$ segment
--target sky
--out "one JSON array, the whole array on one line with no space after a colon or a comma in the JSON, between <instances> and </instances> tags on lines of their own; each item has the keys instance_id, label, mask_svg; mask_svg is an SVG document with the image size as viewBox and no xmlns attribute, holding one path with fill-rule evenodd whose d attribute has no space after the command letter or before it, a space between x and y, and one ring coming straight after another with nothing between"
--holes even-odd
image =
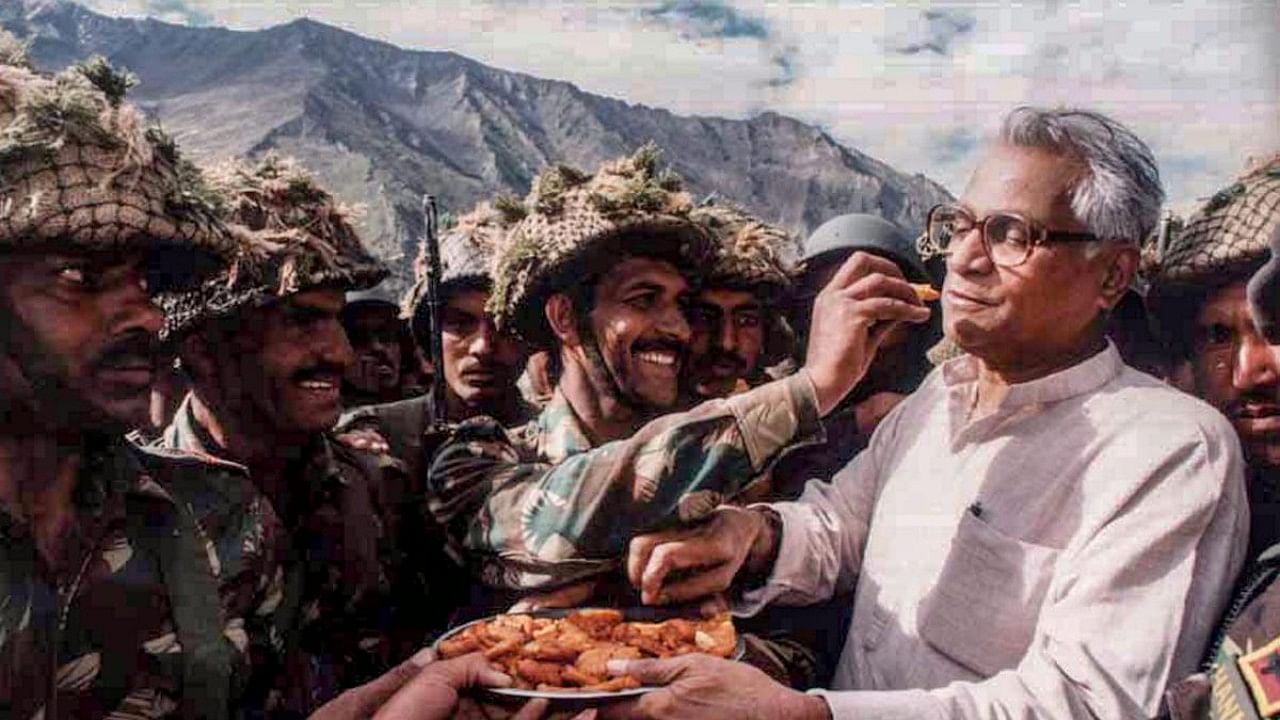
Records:
<instances>
[{"instance_id":1,"label":"sky","mask_svg":"<svg viewBox=\"0 0 1280 720\"><path fill-rule=\"evenodd\" d=\"M547 0L77 0L95 11L118 16L149 16L175 23L258 29L304 16L407 48L453 51L500 68L572 82L585 90L683 114L745 118L770 109L817 125L839 140L907 172L925 174L960 194L986 137L1007 110L1022 104L1081 106L1104 111L1134 128L1155 150L1172 208L1184 213L1233 179L1249 161L1280 151L1280 52L1280 0L1031 0L1004 2L934 2L673 0L621 3Z\"/></svg>"}]
</instances>

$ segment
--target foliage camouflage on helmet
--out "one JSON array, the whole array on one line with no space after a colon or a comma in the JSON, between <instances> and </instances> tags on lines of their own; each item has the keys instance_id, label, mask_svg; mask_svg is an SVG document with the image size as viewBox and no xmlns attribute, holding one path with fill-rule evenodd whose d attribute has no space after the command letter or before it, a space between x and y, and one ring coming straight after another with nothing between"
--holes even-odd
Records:
<instances>
[{"instance_id":1,"label":"foliage camouflage on helmet","mask_svg":"<svg viewBox=\"0 0 1280 720\"><path fill-rule=\"evenodd\" d=\"M495 206L515 223L497 267L488 308L500 328L513 331L535 347L549 347L553 339L542 312L547 298L558 289L589 280L597 272L629 254L668 257L681 269L703 268L714 249L706 232L689 218L693 203L678 175L669 170L658 170L658 149L650 143L629 156L605 164L593 175L565 165L552 166L537 177L523 204L503 203Z\"/></svg>"},{"instance_id":2,"label":"foliage camouflage on helmet","mask_svg":"<svg viewBox=\"0 0 1280 720\"><path fill-rule=\"evenodd\" d=\"M439 240L442 291L447 291L450 284L466 281L491 282L495 257L504 243L506 234L512 224L506 215L491 202L482 202L443 231ZM401 301L402 317L412 318L425 299L427 284L426 270L428 262L426 242L420 240L414 263L415 281Z\"/></svg>"},{"instance_id":3,"label":"foliage camouflage on helmet","mask_svg":"<svg viewBox=\"0 0 1280 720\"><path fill-rule=\"evenodd\" d=\"M495 260L506 240L506 235L512 224L510 215L498 209L498 200L493 203L483 202L461 217L441 234L439 245L441 273L440 290L446 297L453 288L461 284L473 282L488 287L492 281ZM427 248L424 240L419 245L414 263L415 281L403 298L401 304L401 317L409 320L414 337L423 347L427 347L431 331L429 313L425 313L427 294Z\"/></svg>"},{"instance_id":4,"label":"foliage camouflage on helmet","mask_svg":"<svg viewBox=\"0 0 1280 720\"><path fill-rule=\"evenodd\" d=\"M1171 352L1184 355L1191 350L1189 325L1203 300L1208 294L1229 283L1245 280L1269 258L1268 239L1280 221L1280 154L1243 175L1235 182L1215 194L1179 228L1171 231L1161 254L1158 242L1149 242L1144 249L1143 270L1148 282L1147 305L1156 331Z\"/></svg>"},{"instance_id":5,"label":"foliage camouflage on helmet","mask_svg":"<svg viewBox=\"0 0 1280 720\"><path fill-rule=\"evenodd\" d=\"M371 288L388 276L388 269L364 248L351 222L353 211L342 205L293 159L270 155L254 165L230 162L209 171L210 182L226 199L226 220L239 245L239 254L231 266L193 291L162 295L159 299L167 314L163 337L174 337L209 319L227 316L247 306L261 306L284 297L324 286L351 292Z\"/></svg>"},{"instance_id":6,"label":"foliage camouflage on helmet","mask_svg":"<svg viewBox=\"0 0 1280 720\"><path fill-rule=\"evenodd\" d=\"M1216 193L1169 238L1161 256L1157 258L1154 244L1148 245L1144 265L1154 296L1175 292L1179 287L1210 284L1264 262L1268 256L1267 238L1280 222L1280 155L1276 155L1239 178L1236 182Z\"/></svg>"},{"instance_id":7,"label":"foliage camouflage on helmet","mask_svg":"<svg viewBox=\"0 0 1280 720\"><path fill-rule=\"evenodd\" d=\"M171 250L159 264L166 282L187 283L219 267L217 262L199 262L232 256L236 245L218 218L219 200L193 165L181 157L172 141L123 100L136 79L133 75L113 69L105 60L97 57L51 76L33 71L26 57L24 45L0 30L0 248L20 249L62 245L94 251L113 251L121 249Z\"/></svg>"},{"instance_id":8,"label":"foliage camouflage on helmet","mask_svg":"<svg viewBox=\"0 0 1280 720\"><path fill-rule=\"evenodd\" d=\"M794 257L798 243L785 230L757 219L740 208L727 204L715 203L701 206L691 211L691 218L706 229L715 241L713 260L709 270L703 275L702 284L706 287L739 289L752 292L767 302L779 301L790 287L793 267L789 257Z\"/></svg>"}]
</instances>

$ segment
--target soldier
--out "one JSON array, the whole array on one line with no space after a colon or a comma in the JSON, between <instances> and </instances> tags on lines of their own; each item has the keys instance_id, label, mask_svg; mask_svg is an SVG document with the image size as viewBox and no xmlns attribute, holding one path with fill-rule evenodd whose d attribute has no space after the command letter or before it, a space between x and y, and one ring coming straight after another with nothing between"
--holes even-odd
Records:
<instances>
[{"instance_id":1,"label":"soldier","mask_svg":"<svg viewBox=\"0 0 1280 720\"><path fill-rule=\"evenodd\" d=\"M701 280L688 309L691 338L686 378L691 404L744 391L769 380L763 369L790 357L792 339L782 313L791 284L787 252L792 241L785 231L757 220L740 209L724 205L706 205L690 213L694 221L704 225L716 241L713 262Z\"/></svg>"},{"instance_id":2,"label":"soldier","mask_svg":"<svg viewBox=\"0 0 1280 720\"><path fill-rule=\"evenodd\" d=\"M1250 315L1246 290L1250 278L1269 258L1268 239L1280 232L1280 159L1278 155L1210 198L1169 241L1161 257L1148 256L1151 285L1148 299L1162 337L1169 343L1176 364L1185 365L1193 393L1217 407L1231 421L1245 451L1247 488L1251 515L1249 555L1253 559L1213 640L1206 660L1213 665L1209 673L1194 675L1173 687L1168 695L1170 713L1176 718L1274 717L1280 710L1280 689L1269 669L1280 651L1280 586L1273 583L1280 574L1280 359Z\"/></svg>"},{"instance_id":3,"label":"soldier","mask_svg":"<svg viewBox=\"0 0 1280 720\"><path fill-rule=\"evenodd\" d=\"M341 318L344 330L352 347L354 358L343 378L343 403L346 408L392 402L402 399L402 369L407 348L405 344L406 329L399 315L399 307L391 295L381 287L349 293Z\"/></svg>"},{"instance_id":4,"label":"soldier","mask_svg":"<svg viewBox=\"0 0 1280 720\"><path fill-rule=\"evenodd\" d=\"M488 586L518 593L551 588L613 571L632 533L678 520L692 520L759 477L788 445L820 433L820 420L852 387L866 367L862 359L897 322L922 322L929 316L895 268L863 257L851 263L820 300L816 316L823 342L811 347L808 364L794 375L725 400L711 400L684 414L657 418L677 405L679 379L692 335L683 313L692 290L684 271L706 266L713 247L702 226L690 219L691 202L675 176L656 168L656 150L645 148L590 175L561 165L541 174L525 203L526 216L513 228L497 272L490 307L500 328L511 328L535 347L551 349L559 358L560 372L554 398L537 418L524 427L507 430L487 419L464 423L437 456L428 475L434 510L456 548Z\"/></svg>"},{"instance_id":5,"label":"soldier","mask_svg":"<svg viewBox=\"0 0 1280 720\"><path fill-rule=\"evenodd\" d=\"M272 710L302 714L409 655L453 607L442 599L448 576L429 587L425 576L439 570L425 554L431 546L399 536L405 477L393 458L351 450L332 441L329 432L340 412L340 381L353 353L339 321L346 292L372 287L387 275L384 266L365 251L342 209L311 177L290 161L271 157L251 167L230 166L213 175L230 199L229 221L242 240L242 253L233 266L192 292L165 296L167 338L176 345L193 387L162 439L166 447L197 451L232 460L249 468L254 483L269 498L287 528L293 553L286 571L286 592L273 621L286 645L287 665L266 704Z\"/></svg>"},{"instance_id":6,"label":"soldier","mask_svg":"<svg viewBox=\"0 0 1280 720\"><path fill-rule=\"evenodd\" d=\"M439 423L454 424L475 416L487 416L506 426L525 422L532 413L515 388L527 354L520 340L510 334L498 331L485 307L490 295L494 252L505 231L503 215L487 202L462 217L439 241L442 273L439 285L442 306L440 335L444 368L446 411L438 417L430 394L405 400L356 410L343 420L343 433L366 429L375 431L379 437L351 437L351 445L364 448L385 440L394 456L404 459L410 478L421 479L439 442L426 435ZM428 348L433 332L428 311L426 276L420 276L402 303L418 345Z\"/></svg>"},{"instance_id":7,"label":"soldier","mask_svg":"<svg viewBox=\"0 0 1280 720\"><path fill-rule=\"evenodd\" d=\"M0 716L16 718L93 718L228 717L250 669L250 638L269 606L277 560L271 553L280 530L268 504L254 492L241 468L205 457L140 449L125 441L125 432L146 420L150 386L157 370L161 315L150 295L197 281L235 248L215 212L216 199L171 142L122 101L133 76L115 72L100 58L50 77L31 71L12 37L0 40L0 245Z\"/></svg>"}]
</instances>

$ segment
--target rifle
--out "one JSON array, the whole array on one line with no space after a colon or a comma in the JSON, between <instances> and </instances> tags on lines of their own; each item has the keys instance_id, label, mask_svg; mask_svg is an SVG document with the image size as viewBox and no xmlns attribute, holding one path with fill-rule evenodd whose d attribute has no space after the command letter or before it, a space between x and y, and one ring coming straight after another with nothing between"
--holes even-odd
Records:
<instances>
[{"instance_id":1,"label":"rifle","mask_svg":"<svg viewBox=\"0 0 1280 720\"><path fill-rule=\"evenodd\" d=\"M424 300L429 321L430 333L428 345L429 357L433 370L430 392L434 412L431 421L431 430L442 430L447 424L446 384L443 357L441 318L442 314L441 281L442 275L438 237L438 216L435 198L430 194L423 195L424 232L424 246L426 258L426 296Z\"/></svg>"}]
</instances>

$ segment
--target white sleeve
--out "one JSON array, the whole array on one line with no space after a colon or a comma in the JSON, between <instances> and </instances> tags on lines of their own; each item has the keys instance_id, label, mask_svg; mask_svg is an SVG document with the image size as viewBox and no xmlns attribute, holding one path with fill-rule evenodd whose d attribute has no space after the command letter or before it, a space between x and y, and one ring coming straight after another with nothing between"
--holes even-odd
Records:
<instances>
[{"instance_id":1,"label":"white sleeve","mask_svg":"<svg viewBox=\"0 0 1280 720\"><path fill-rule=\"evenodd\" d=\"M879 484L879 456L885 443L891 442L901 406L885 419L874 434L869 445L829 481L812 479L798 501L770 504L783 520L779 551L771 574L762 587L743 594L735 603L734 613L745 616L754 614L768 604L801 605L818 603L852 588L859 572Z\"/></svg>"}]
</instances>

